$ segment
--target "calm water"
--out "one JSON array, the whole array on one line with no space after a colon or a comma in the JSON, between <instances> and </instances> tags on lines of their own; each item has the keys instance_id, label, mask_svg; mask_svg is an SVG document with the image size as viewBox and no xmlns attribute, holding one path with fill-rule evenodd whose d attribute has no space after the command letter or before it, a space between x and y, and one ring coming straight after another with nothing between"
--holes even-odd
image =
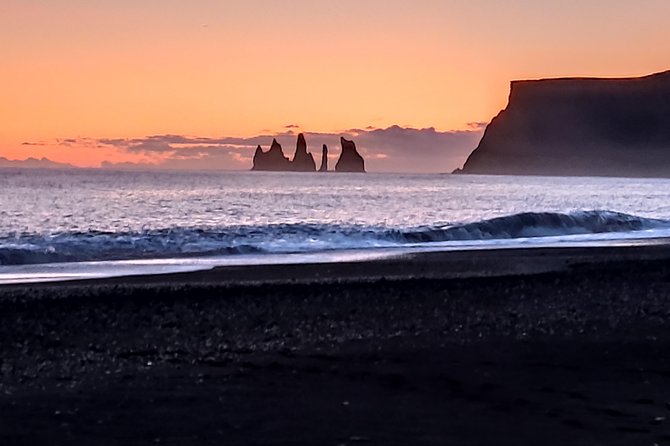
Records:
<instances>
[{"instance_id":1,"label":"calm water","mask_svg":"<svg viewBox=\"0 0 670 446\"><path fill-rule=\"evenodd\" d=\"M297 253L328 256L354 249L360 254L395 248L410 249L430 247L497 246L515 244L555 244L579 241L607 243L617 240L670 235L670 179L575 178L377 174L309 174L233 172L208 173L0 170L0 277L22 271L71 270L83 267L69 262L130 260L128 268L150 264L191 269L236 259L276 261L279 254Z\"/></svg>"}]
</instances>

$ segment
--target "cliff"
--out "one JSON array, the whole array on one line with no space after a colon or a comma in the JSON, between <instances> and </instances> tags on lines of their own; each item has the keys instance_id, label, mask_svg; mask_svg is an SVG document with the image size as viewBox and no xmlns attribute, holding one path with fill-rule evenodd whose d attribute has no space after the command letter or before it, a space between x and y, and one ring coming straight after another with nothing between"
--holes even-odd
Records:
<instances>
[{"instance_id":1,"label":"cliff","mask_svg":"<svg viewBox=\"0 0 670 446\"><path fill-rule=\"evenodd\" d=\"M341 140L342 151L340 157L337 162L335 168L336 172L365 172L365 165L363 157L359 154L353 141L346 140L345 138L341 137L340 142Z\"/></svg>"},{"instance_id":2,"label":"cliff","mask_svg":"<svg viewBox=\"0 0 670 446\"><path fill-rule=\"evenodd\" d=\"M512 82L508 105L488 125L478 147L471 153L461 173L485 174L637 176L670 177L670 71L644 77L611 79L580 78L550 79Z\"/></svg>"}]
</instances>

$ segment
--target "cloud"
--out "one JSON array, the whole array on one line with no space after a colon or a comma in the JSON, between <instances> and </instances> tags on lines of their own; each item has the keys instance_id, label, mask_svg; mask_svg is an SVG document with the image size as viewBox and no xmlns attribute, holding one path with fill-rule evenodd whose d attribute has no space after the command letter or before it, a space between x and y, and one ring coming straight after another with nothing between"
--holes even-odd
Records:
<instances>
[{"instance_id":1,"label":"cloud","mask_svg":"<svg viewBox=\"0 0 670 446\"><path fill-rule=\"evenodd\" d=\"M75 145L79 142L75 139L71 138L67 139L57 139L56 141L57 145L64 146L70 146L70 147Z\"/></svg>"},{"instance_id":2,"label":"cloud","mask_svg":"<svg viewBox=\"0 0 670 446\"><path fill-rule=\"evenodd\" d=\"M242 150L235 148L225 148L217 146L217 147L198 149L179 149L171 156L163 159L159 162L155 163L148 163L122 162L114 163L106 161L101 164L102 168L110 169L131 170L152 170L156 169L167 170L199 170L203 171L240 170L249 170L252 164L252 159L253 153L248 153L248 150Z\"/></svg>"},{"instance_id":3,"label":"cloud","mask_svg":"<svg viewBox=\"0 0 670 446\"><path fill-rule=\"evenodd\" d=\"M334 165L339 155L339 137L343 136L354 141L366 160L368 171L447 172L461 166L467 157L476 146L481 136L485 123L469 123L465 130L439 131L432 127L426 128L403 127L396 125L385 128L368 127L349 129L339 133L304 132L310 150L320 164L321 145L326 144L329 148L330 166ZM106 138L94 140L94 144L99 147L113 148L135 155L144 155L155 161L144 164L117 164L105 163L102 167L135 168L204 169L251 169L254 150L259 145L267 149L273 139L277 139L287 156L292 156L296 142L293 130L298 124L289 124L286 131L246 137L221 137L217 138L169 134L148 136L141 138ZM91 146L91 139L86 139L87 144Z\"/></svg>"},{"instance_id":4,"label":"cloud","mask_svg":"<svg viewBox=\"0 0 670 446\"><path fill-rule=\"evenodd\" d=\"M289 124L285 126L284 127L284 128L289 129L299 129L300 127L300 125L296 124Z\"/></svg>"},{"instance_id":5,"label":"cloud","mask_svg":"<svg viewBox=\"0 0 670 446\"><path fill-rule=\"evenodd\" d=\"M269 144L273 138L290 136L294 135L292 131L255 136L246 138L232 137L211 138L207 137L197 137L167 134L163 135L153 135L141 138L124 139L122 138L105 138L96 140L98 143L104 145L122 149L136 153L162 153L174 151L178 146L196 147L201 145L218 146L235 146L246 147Z\"/></svg>"},{"instance_id":6,"label":"cloud","mask_svg":"<svg viewBox=\"0 0 670 446\"><path fill-rule=\"evenodd\" d=\"M474 121L476 122L471 122L467 123L467 127L470 129L480 130L484 130L489 123L490 122L482 121Z\"/></svg>"},{"instance_id":7,"label":"cloud","mask_svg":"<svg viewBox=\"0 0 670 446\"><path fill-rule=\"evenodd\" d=\"M481 129L472 129L441 132L432 127L420 129L408 127L401 127L396 125L385 129L363 130L352 129L348 133L352 135L357 145L365 156L370 158L369 164L371 169L385 171L440 172L451 171L462 164L476 146L481 137ZM374 155L385 155L376 159Z\"/></svg>"}]
</instances>

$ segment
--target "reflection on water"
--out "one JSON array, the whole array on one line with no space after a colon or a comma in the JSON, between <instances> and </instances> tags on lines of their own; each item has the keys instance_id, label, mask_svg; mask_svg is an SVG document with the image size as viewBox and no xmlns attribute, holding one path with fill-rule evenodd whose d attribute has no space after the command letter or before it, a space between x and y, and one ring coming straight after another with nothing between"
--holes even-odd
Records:
<instances>
[{"instance_id":1,"label":"reflection on water","mask_svg":"<svg viewBox=\"0 0 670 446\"><path fill-rule=\"evenodd\" d=\"M377 250L392 248L453 248L544 244L566 242L596 242L669 236L670 228L670 179L645 179L381 174L320 174L241 172L200 173L166 172L114 172L91 170L54 171L9 169L0 173L0 265L19 265L92 261L171 258L183 265L192 257L237 257L246 258L274 254L321 252L357 249Z\"/></svg>"}]
</instances>

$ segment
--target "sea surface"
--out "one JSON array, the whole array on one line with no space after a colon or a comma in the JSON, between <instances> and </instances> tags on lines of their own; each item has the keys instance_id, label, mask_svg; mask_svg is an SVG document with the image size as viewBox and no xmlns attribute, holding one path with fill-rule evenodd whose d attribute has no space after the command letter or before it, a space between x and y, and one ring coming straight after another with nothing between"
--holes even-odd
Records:
<instances>
[{"instance_id":1,"label":"sea surface","mask_svg":"<svg viewBox=\"0 0 670 446\"><path fill-rule=\"evenodd\" d=\"M52 170L0 169L0 283L26 282L174 272L211 268L218 265L327 262L377 258L411 251L648 243L670 236L670 179L590 178L443 175L229 172L122 172L95 170Z\"/></svg>"}]
</instances>

